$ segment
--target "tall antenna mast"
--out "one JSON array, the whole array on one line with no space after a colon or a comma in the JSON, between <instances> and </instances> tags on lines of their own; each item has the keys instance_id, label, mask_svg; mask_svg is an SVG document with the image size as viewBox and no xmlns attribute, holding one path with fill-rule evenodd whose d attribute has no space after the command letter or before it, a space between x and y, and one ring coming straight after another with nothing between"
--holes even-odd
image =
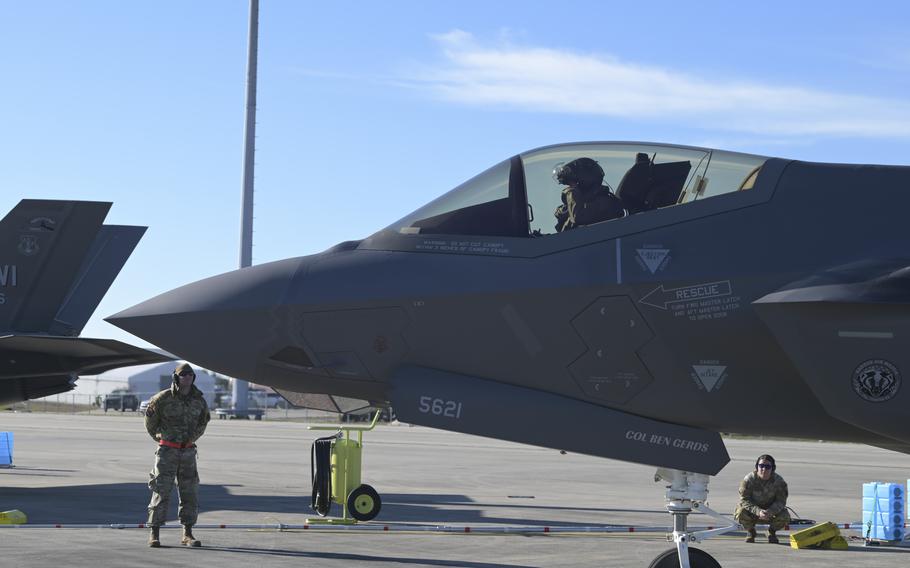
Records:
<instances>
[{"instance_id":1,"label":"tall antenna mast","mask_svg":"<svg viewBox=\"0 0 910 568\"><path fill-rule=\"evenodd\" d=\"M240 268L251 267L252 259L253 210L256 103L258 45L258 20L259 4L258 0L250 0L246 104L244 138L245 140L243 166ZM232 393L234 416L247 418L249 383L236 377L233 383Z\"/></svg>"},{"instance_id":2,"label":"tall antenna mast","mask_svg":"<svg viewBox=\"0 0 910 568\"><path fill-rule=\"evenodd\" d=\"M243 164L241 238L240 261L240 268L250 267L252 262L253 203L256 107L257 66L258 52L258 0L250 0L250 7L246 104L244 137L245 143Z\"/></svg>"}]
</instances>

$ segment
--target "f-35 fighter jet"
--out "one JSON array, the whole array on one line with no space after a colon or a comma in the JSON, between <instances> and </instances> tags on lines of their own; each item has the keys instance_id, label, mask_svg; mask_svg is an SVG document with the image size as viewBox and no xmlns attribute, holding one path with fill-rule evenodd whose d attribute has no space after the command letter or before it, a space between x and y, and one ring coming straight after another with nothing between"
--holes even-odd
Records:
<instances>
[{"instance_id":1,"label":"f-35 fighter jet","mask_svg":"<svg viewBox=\"0 0 910 568\"><path fill-rule=\"evenodd\" d=\"M343 409L363 404L390 404L405 422L657 466L666 481L678 553L664 559L673 565L687 558L686 514L705 499L707 480L730 460L718 432L858 442L910 453L910 423L906 419L910 390L902 384L910 367L908 300L910 296L910 238L906 218L910 205L910 167L810 163L700 148L642 143L575 143L544 147L507 159L364 240L342 243L322 253L265 264L212 277L169 292L108 318L112 323L171 352L219 372L301 394L298 403ZM709 555L692 555L692 566L713 566Z\"/></svg>"},{"instance_id":2,"label":"f-35 fighter jet","mask_svg":"<svg viewBox=\"0 0 910 568\"><path fill-rule=\"evenodd\" d=\"M102 225L111 203L74 201L22 200L0 223L0 393L0 405L70 391L79 375L92 375L123 366L168 361L167 357L114 340L79 338L79 334L144 233L146 227Z\"/></svg>"}]
</instances>

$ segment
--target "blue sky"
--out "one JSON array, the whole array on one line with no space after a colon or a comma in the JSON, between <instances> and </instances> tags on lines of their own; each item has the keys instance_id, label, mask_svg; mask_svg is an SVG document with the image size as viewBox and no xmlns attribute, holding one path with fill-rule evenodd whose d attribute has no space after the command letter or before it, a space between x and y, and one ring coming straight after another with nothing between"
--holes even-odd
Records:
<instances>
[{"instance_id":1,"label":"blue sky","mask_svg":"<svg viewBox=\"0 0 910 568\"><path fill-rule=\"evenodd\" d=\"M341 241L365 237L500 160L537 146L583 140L634 140L688 144L815 161L910 164L910 10L904 2L760 2L472 2L329 2L261 0L254 263L314 253ZM240 0L128 2L95 0L3 2L0 8L0 208L4 213L25 197L114 201L107 223L146 225L150 228L82 335L142 342L103 322L102 318L170 288L237 267L248 3Z\"/></svg>"}]
</instances>

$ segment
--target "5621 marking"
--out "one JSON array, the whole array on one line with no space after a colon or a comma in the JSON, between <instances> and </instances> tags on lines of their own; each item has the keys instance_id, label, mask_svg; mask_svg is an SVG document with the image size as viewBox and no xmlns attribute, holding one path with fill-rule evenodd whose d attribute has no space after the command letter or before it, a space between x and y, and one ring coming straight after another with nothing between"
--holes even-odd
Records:
<instances>
[{"instance_id":1,"label":"5621 marking","mask_svg":"<svg viewBox=\"0 0 910 568\"><path fill-rule=\"evenodd\" d=\"M418 409L420 413L431 414L450 418L459 419L462 411L462 403L457 401L440 399L429 396L420 396L419 401Z\"/></svg>"}]
</instances>

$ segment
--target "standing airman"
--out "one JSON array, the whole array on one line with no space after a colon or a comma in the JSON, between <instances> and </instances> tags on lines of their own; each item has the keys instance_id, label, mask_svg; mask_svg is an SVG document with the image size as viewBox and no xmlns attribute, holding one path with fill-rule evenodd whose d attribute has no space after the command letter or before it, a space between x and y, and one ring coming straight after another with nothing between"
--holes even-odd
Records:
<instances>
[{"instance_id":1,"label":"standing airman","mask_svg":"<svg viewBox=\"0 0 910 568\"><path fill-rule=\"evenodd\" d=\"M152 492L152 497L148 507L149 547L160 547L159 528L165 521L171 492L176 479L179 498L178 516L183 528L181 545L197 547L202 543L193 536L192 529L197 520L198 512L197 496L199 481L197 469L197 454L195 442L203 435L210 417L208 406L201 391L194 385L195 373L189 364L183 363L176 367L171 387L156 394L150 401L145 417L145 423L148 433L158 445L155 463L148 485Z\"/></svg>"}]
</instances>

